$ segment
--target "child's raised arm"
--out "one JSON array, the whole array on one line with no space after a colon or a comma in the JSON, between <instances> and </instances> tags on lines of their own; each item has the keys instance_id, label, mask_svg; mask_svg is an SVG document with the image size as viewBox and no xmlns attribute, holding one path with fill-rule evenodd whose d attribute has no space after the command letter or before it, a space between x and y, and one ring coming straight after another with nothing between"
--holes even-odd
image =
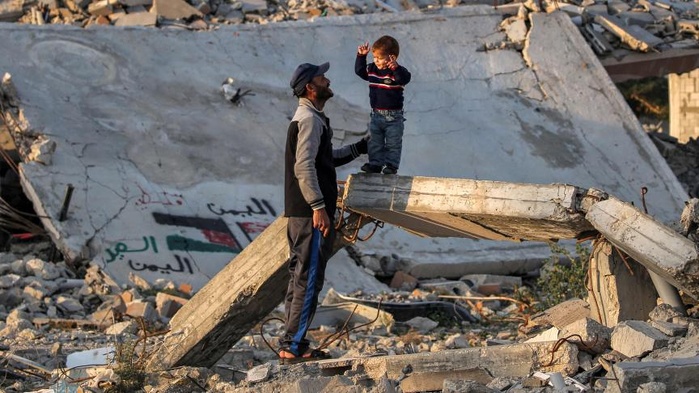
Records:
<instances>
[{"instance_id":1,"label":"child's raised arm","mask_svg":"<svg viewBox=\"0 0 699 393\"><path fill-rule=\"evenodd\" d=\"M369 43L367 42L364 43L359 45L357 49L357 54L363 56L367 55L369 51Z\"/></svg>"}]
</instances>

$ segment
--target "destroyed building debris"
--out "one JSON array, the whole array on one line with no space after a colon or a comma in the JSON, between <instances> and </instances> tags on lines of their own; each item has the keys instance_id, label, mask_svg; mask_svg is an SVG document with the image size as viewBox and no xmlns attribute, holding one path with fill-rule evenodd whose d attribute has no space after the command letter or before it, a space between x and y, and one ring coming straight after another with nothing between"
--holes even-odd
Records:
<instances>
[{"instance_id":1,"label":"destroyed building debris","mask_svg":"<svg viewBox=\"0 0 699 393\"><path fill-rule=\"evenodd\" d=\"M699 308L681 311L666 304L648 304L640 314L636 283L602 289L593 287L588 299L566 301L540 314L527 314L514 297L523 287L506 278L471 276L455 281L418 281L411 295L415 306L429 304L434 298L482 299L484 304L476 309L470 304L473 317L455 314L435 322L436 311L406 320L392 319L390 307L380 312L380 304L356 312L336 305L363 301L329 292L318 313L328 325L319 324L313 340L336 336L327 346L339 359L324 360L308 366L278 366L274 351L283 324L264 320L258 336L248 327L262 321L269 312L230 313L229 307L261 306L263 300L272 310L283 298L273 278L283 272L284 255L260 251L284 242L273 239L283 237L284 220L279 219L194 297L159 294L145 298L140 294L151 287L134 277L134 289L122 292L94 267L83 280L70 280L70 269L55 267L38 259L23 260L6 253L0 267L5 274L1 297L23 303L7 315L1 333L8 348L26 338L49 343L56 339L47 333L77 325L104 331L107 336L94 335L105 343L105 355L117 350L120 344L105 337L138 340L147 338L139 357L148 361L147 370L169 369L179 363L179 374L151 374L147 390L185 380L202 390L226 392L324 391L334 385L380 393L392 388L404 392L446 391L448 385L467 383L500 391L530 391L547 386L578 391L631 392L649 383L668 392L695 385L699 351ZM568 185L536 185L470 180L371 175L355 175L346 182L342 205L346 210L364 211L429 236L444 234L443 230L404 220L405 216L463 230L463 235L507 237L511 240L550 240L544 233L576 237L595 229L630 257L626 262L638 267L637 261L667 277L670 270L662 270L674 261L659 246L670 245L668 250L683 255L682 247L670 244L685 237L655 222L633 207L601 192ZM52 374L51 364L62 365L61 347L53 346L39 361L25 357L29 352L15 351L5 354L9 367L4 374L14 379L31 370ZM522 317L517 330L482 340L473 329L490 319ZM119 383L117 375L92 372L83 385L101 389ZM244 272L245 294L238 295L220 284L241 275L235 272ZM686 294L696 298L697 284L691 273L677 280ZM597 264L613 264L618 251L611 249L593 256ZM635 236L628 231L644 232L646 242L643 252L633 253ZM687 266L697 262L696 243L684 247L688 256ZM93 367L73 359L74 378ZM169 329L163 337L144 329L167 323ZM487 282L500 283L490 297L475 291L488 289ZM350 347L366 340L374 341L374 349ZM259 258L280 261L277 267L259 265ZM639 270L635 276L640 284L651 280ZM253 284L250 279L267 275L267 283ZM433 335L453 331L443 342ZM163 280L158 289L175 289ZM601 209L613 219L599 219ZM102 354L106 369L113 361ZM438 296L444 291L464 296ZM397 328L403 338L391 338ZM197 343L197 336L213 344ZM406 341L412 331L417 341ZM662 379L652 371L662 368ZM75 384L68 379L58 379L63 384ZM651 285L643 295L655 293ZM640 319L628 319L634 311ZM509 198L505 195L519 195L522 199ZM609 320L611 314L624 318ZM692 271L680 266L671 269Z\"/></svg>"},{"instance_id":2,"label":"destroyed building debris","mask_svg":"<svg viewBox=\"0 0 699 393\"><path fill-rule=\"evenodd\" d=\"M4 111L16 115L8 126L23 134L23 185L38 205L53 238L68 258L55 269L42 259L2 255L1 319L0 372L17 383L8 391L27 391L37 374L52 382L36 385L57 390L77 385L61 371L65 364L72 378L88 378L83 387L98 391L121 383L112 358L124 343L143 343L137 366L167 370L148 374L147 391L165 391L172 385L190 391L373 391L486 391L544 391L563 388L631 392L639 389L672 391L697 384L697 311L673 312L657 302L644 266L696 299L696 248L669 226L692 183L689 176L678 182L645 137L592 55L571 53L565 48L582 47L569 20L558 15L521 15L542 5L547 12L563 9L603 54L620 47L638 51L660 51L693 42L694 3L638 3L646 9L625 9L623 3L599 5L535 2L492 10L409 18L417 25L438 22L449 35L423 38L446 43L434 63L454 61L453 52L470 54L459 63L479 66L434 83L458 85L460 77L474 82L455 89L498 98L474 109L481 114L487 106L517 119L513 124L495 120L494 128L506 131L499 142L524 174L498 185L521 196L502 205L484 203L475 193L465 200L478 202L457 214L399 210L417 202L408 190L424 186L424 179L391 178L367 188L372 205L352 207L381 219L423 236L477 237L483 239L545 241L577 237L599 230L606 240L596 247L594 297L568 305L566 318L524 314L517 286L502 277L488 283L450 271L455 280L424 280L426 270L446 272L427 262L419 269L407 258L391 255L392 267L381 266L397 293L380 298L385 308L359 294L326 295L326 324L318 326L318 341L339 332L343 337L328 347L338 359L300 367L278 367L273 347L281 328L275 322L254 326L278 305L284 287L282 225L273 183L252 190L218 184L193 185L192 178L217 169L204 165L191 177L163 178L180 169L166 159L193 156L156 148L116 154L134 161L103 165L90 160L107 152L106 134L134 133L137 138L118 143L140 148L149 130L167 130L150 140L153 146L175 140L198 144L186 131L206 128L197 123L159 110L155 103L203 113L212 105L224 125L205 120L210 128L236 126L235 136L254 139L249 130L282 128L287 101L283 70L303 56L264 68L253 58L259 80L243 70L252 47L299 34L290 29L267 38L248 28L218 33L210 23L265 22L356 12L347 4L279 3L191 3L155 0L151 3L101 1L37 6L26 2L2 2L15 7L0 17L11 19L22 9L24 23L45 23L137 25L212 31L192 48L176 50L192 56L184 66L157 63L159 72L143 76L125 60L138 57L118 41L135 37L149 48L178 46L178 32L160 46L133 29L114 39L99 30L2 29L13 37L3 51L22 67L0 61L0 66L11 71L20 89L3 82ZM139 275L175 276L205 267L194 260L192 250L236 257L228 269L211 268L194 289L180 280L145 279ZM350 92L339 110L348 112L337 127L340 142L362 134L359 93L340 77L338 85ZM206 237L135 234L132 228L145 215L161 226L200 230ZM368 29L377 34L386 21L400 26L401 19L381 16L341 37L342 54ZM479 324L497 317L526 319L526 331L490 333ZM547 178L585 179L586 188L562 184L522 184L536 173ZM644 214L625 201L635 200L640 185L650 185L651 215ZM51 96L77 80L89 87L90 100L81 92L67 92L62 104ZM473 122L453 108L454 120L439 119L449 133ZM225 205L230 199L209 200L204 208L194 205L201 195L225 194L227 189L241 206ZM233 76L244 84L223 101L220 81ZM501 222L507 207L527 205L530 214ZM84 280L76 280L72 264L96 259ZM453 44L450 35L477 36L483 28L492 29L486 39ZM389 12L405 9L402 4L374 2L359 6ZM215 156L215 135L198 133L208 156ZM523 146L532 147L523 155L545 160L545 166L528 166L517 152ZM393 212L379 209L376 191L390 193ZM467 180L462 190L493 190L493 183ZM41 62L43 80L31 81L21 67L34 68ZM67 196L71 179L85 177L91 184L77 183L74 205ZM93 119L78 137L67 132L82 118ZM113 262L130 267L113 282L108 266ZM342 327L349 313L362 328L343 334ZM62 116L44 122L42 110L57 105ZM452 312L424 316L426 305L433 313L440 304L454 304ZM471 137L497 138L497 130L468 130ZM451 106L430 95L428 113ZM215 73L207 64L236 64L242 68ZM308 36L322 37L333 25L320 22ZM414 135L437 124L420 115ZM194 69L197 85L181 85L183 75ZM514 129L524 131L523 144L509 144ZM256 122L264 112L281 120L271 125ZM243 153L233 167L261 161ZM200 288L210 277L224 292ZM92 100L108 96L110 114ZM663 14L653 6L672 12L659 28L657 15ZM118 214L135 207L134 214L119 225ZM159 156L158 164L137 161L141 155ZM104 227L129 237L116 239L104 235ZM190 93L187 106L176 107L182 92ZM14 46L28 34L40 36L36 41ZM385 260L357 251L354 259ZM164 244L176 259L154 261L165 253ZM45 170L67 163L70 169L62 173ZM568 94L573 79L585 87ZM260 219L226 223L222 217ZM274 166L266 152L259 167ZM90 200L96 189L102 204L99 208ZM92 114L71 112L77 103ZM500 176L484 164L485 177ZM434 9L436 4L422 2L417 9ZM414 165L407 172L435 171ZM489 87L478 93L476 86L484 79ZM90 342L90 353L73 352ZM41 177L52 179L49 185L34 183ZM465 17L474 30L462 31ZM546 50L557 53L559 59L546 58ZM204 49L214 41L221 43L210 52ZM134 176L142 183L119 183ZM165 74L177 76L147 84ZM207 220L191 219L204 211ZM581 62L590 74L578 73ZM188 214L173 213L186 205ZM36 347L21 348L29 339ZM281 45L270 52L289 51ZM553 151L538 150L549 143ZM494 206L497 214L483 214Z\"/></svg>"}]
</instances>

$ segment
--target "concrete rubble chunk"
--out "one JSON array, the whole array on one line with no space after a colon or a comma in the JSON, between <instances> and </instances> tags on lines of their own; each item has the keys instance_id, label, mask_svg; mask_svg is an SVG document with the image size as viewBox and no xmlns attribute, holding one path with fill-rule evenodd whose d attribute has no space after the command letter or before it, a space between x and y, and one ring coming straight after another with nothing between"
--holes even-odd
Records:
<instances>
[{"instance_id":1,"label":"concrete rubble chunk","mask_svg":"<svg viewBox=\"0 0 699 393\"><path fill-rule=\"evenodd\" d=\"M651 50L663 42L661 39L649 33L642 28L636 25L626 26L626 23L617 16L607 15L596 15L594 21L615 35L632 49L647 52Z\"/></svg>"},{"instance_id":2,"label":"concrete rubble chunk","mask_svg":"<svg viewBox=\"0 0 699 393\"><path fill-rule=\"evenodd\" d=\"M651 326L657 329L662 333L670 337L674 337L683 336L687 333L689 327L678 324L675 324L670 322L660 321L650 321Z\"/></svg>"},{"instance_id":3,"label":"concrete rubble chunk","mask_svg":"<svg viewBox=\"0 0 699 393\"><path fill-rule=\"evenodd\" d=\"M194 16L202 17L203 15L200 11L193 7L183 0L153 0L153 4L150 12L155 14L164 18L175 20L182 19L188 19Z\"/></svg>"},{"instance_id":4,"label":"concrete rubble chunk","mask_svg":"<svg viewBox=\"0 0 699 393\"><path fill-rule=\"evenodd\" d=\"M578 350L574 344L564 343L552 354L551 350L557 342L543 342L541 343L501 345L491 347L458 349L435 352L364 358L351 358L322 360L317 363L324 373L331 373L351 367L356 368L361 366L369 377L376 380L385 375L391 379L397 379L404 375L403 370L409 363L415 374L443 371L446 367L453 371L479 369L485 370L491 377L524 377L537 370L542 370L546 372L560 372L565 375L574 375L579 366L577 358Z\"/></svg>"},{"instance_id":5,"label":"concrete rubble chunk","mask_svg":"<svg viewBox=\"0 0 699 393\"><path fill-rule=\"evenodd\" d=\"M599 55L611 53L614 49L607 39L604 35L597 31L592 23L587 23L589 24L585 24L581 31L583 35L591 45L592 49Z\"/></svg>"},{"instance_id":6,"label":"concrete rubble chunk","mask_svg":"<svg viewBox=\"0 0 699 393\"><path fill-rule=\"evenodd\" d=\"M27 1L23 0L5 0L0 2L0 22L14 22L18 20L24 13L24 6Z\"/></svg>"},{"instance_id":7,"label":"concrete rubble chunk","mask_svg":"<svg viewBox=\"0 0 699 393\"><path fill-rule=\"evenodd\" d=\"M613 365L613 372L609 372L607 376L619 381L617 383L608 383L604 393L634 393L643 385L650 382L660 383L664 384L666 388L666 392L676 392L691 391L686 388L699 386L699 357L688 358L673 359L666 361L636 362L626 361L617 363Z\"/></svg>"},{"instance_id":8,"label":"concrete rubble chunk","mask_svg":"<svg viewBox=\"0 0 699 393\"><path fill-rule=\"evenodd\" d=\"M591 308L590 317L604 325L610 327L616 326L621 320L645 320L650 312L656 307L658 294L646 268L642 265L630 259L623 260L618 251L606 238L593 241L589 270L589 288L587 300Z\"/></svg>"},{"instance_id":9,"label":"concrete rubble chunk","mask_svg":"<svg viewBox=\"0 0 699 393\"><path fill-rule=\"evenodd\" d=\"M685 314L666 303L663 303L658 305L649 313L648 317L651 321L668 322L672 321L674 317L684 316Z\"/></svg>"},{"instance_id":10,"label":"concrete rubble chunk","mask_svg":"<svg viewBox=\"0 0 699 393\"><path fill-rule=\"evenodd\" d=\"M475 369L454 371L450 370L436 371L428 372L424 373L414 372L403 380L401 381L400 386L401 390L406 393L415 393L441 390L444 392L444 386L447 380L451 380L472 381L480 385L485 391L490 390L484 386L494 379L484 369Z\"/></svg>"},{"instance_id":11,"label":"concrete rubble chunk","mask_svg":"<svg viewBox=\"0 0 699 393\"><path fill-rule=\"evenodd\" d=\"M116 4L116 0L101 0L94 2L90 3L87 10L91 15L98 16L107 16L111 14L114 10L113 5Z\"/></svg>"},{"instance_id":12,"label":"concrete rubble chunk","mask_svg":"<svg viewBox=\"0 0 699 393\"><path fill-rule=\"evenodd\" d=\"M596 321L590 318L584 318L563 327L560 331L558 338L566 338L570 341L578 345L579 349L593 353L600 354L606 351L610 345L611 335L612 329L603 325Z\"/></svg>"},{"instance_id":13,"label":"concrete rubble chunk","mask_svg":"<svg viewBox=\"0 0 699 393\"><path fill-rule=\"evenodd\" d=\"M590 306L586 301L579 299L570 299L570 300L560 303L542 312L536 314L531 317L530 325L537 326L546 326L551 325L555 327L562 328L580 319L590 317Z\"/></svg>"},{"instance_id":14,"label":"concrete rubble chunk","mask_svg":"<svg viewBox=\"0 0 699 393\"><path fill-rule=\"evenodd\" d=\"M114 24L116 26L157 26L157 15L153 13L149 12L138 12L136 13L130 13L119 17Z\"/></svg>"},{"instance_id":15,"label":"concrete rubble chunk","mask_svg":"<svg viewBox=\"0 0 699 393\"><path fill-rule=\"evenodd\" d=\"M646 322L629 320L622 322L615 327L611 335L611 348L629 357L641 357L656 349L664 347L668 344L669 337L659 331Z\"/></svg>"}]
</instances>

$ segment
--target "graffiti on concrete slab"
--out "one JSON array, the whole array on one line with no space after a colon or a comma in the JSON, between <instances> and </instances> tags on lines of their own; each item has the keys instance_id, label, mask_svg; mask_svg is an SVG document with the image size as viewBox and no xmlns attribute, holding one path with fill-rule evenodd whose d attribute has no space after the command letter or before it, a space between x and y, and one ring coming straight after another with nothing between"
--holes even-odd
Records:
<instances>
[{"instance_id":1,"label":"graffiti on concrete slab","mask_svg":"<svg viewBox=\"0 0 699 393\"><path fill-rule=\"evenodd\" d=\"M182 194L176 194L165 191L158 192L153 195L140 186L142 185L136 184L142 194L136 199L135 205L141 207L154 205L171 206L180 206L184 204L184 198Z\"/></svg>"},{"instance_id":2,"label":"graffiti on concrete slab","mask_svg":"<svg viewBox=\"0 0 699 393\"><path fill-rule=\"evenodd\" d=\"M158 253L158 248L154 236L142 236L143 244L138 243L129 245L127 244L132 242L119 242L111 249L107 249L106 252L109 256L109 259L106 259L107 264L108 263L112 262L118 258L122 261L125 253L129 253L144 252L150 250L154 253Z\"/></svg>"},{"instance_id":3,"label":"graffiti on concrete slab","mask_svg":"<svg viewBox=\"0 0 699 393\"><path fill-rule=\"evenodd\" d=\"M276 218L277 213L270 203L265 199L250 198L254 206L246 205L245 208L240 210L236 209L225 209L221 207L217 207L215 203L208 203L207 208L213 213L219 216L228 215L239 215L243 217L255 215L269 215Z\"/></svg>"},{"instance_id":4,"label":"graffiti on concrete slab","mask_svg":"<svg viewBox=\"0 0 699 393\"><path fill-rule=\"evenodd\" d=\"M252 222L237 222L238 226L246 237L249 242L252 242L256 236L263 232L269 225L268 223Z\"/></svg>"},{"instance_id":5,"label":"graffiti on concrete slab","mask_svg":"<svg viewBox=\"0 0 699 393\"><path fill-rule=\"evenodd\" d=\"M193 251L208 252L227 252L238 253L243 249L226 223L220 218L215 219L167 214L154 212L152 213L156 223L163 225L194 228L199 230L204 236L208 242L198 240L178 235L171 235L167 236L167 240L168 248L173 251L179 250L189 252Z\"/></svg>"},{"instance_id":6,"label":"graffiti on concrete slab","mask_svg":"<svg viewBox=\"0 0 699 393\"><path fill-rule=\"evenodd\" d=\"M164 266L160 266L156 264L150 264L138 262L135 262L129 259L128 264L131 269L135 271L142 271L147 270L153 272L158 272L162 274L179 273L186 273L193 274L193 270L189 258L181 257L178 255L174 255L176 263L172 265L168 263Z\"/></svg>"}]
</instances>

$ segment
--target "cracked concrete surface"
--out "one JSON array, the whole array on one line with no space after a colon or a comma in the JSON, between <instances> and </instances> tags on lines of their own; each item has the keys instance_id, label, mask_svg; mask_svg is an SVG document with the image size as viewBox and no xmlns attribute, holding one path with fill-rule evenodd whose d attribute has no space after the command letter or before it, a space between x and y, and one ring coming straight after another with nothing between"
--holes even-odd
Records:
<instances>
[{"instance_id":1,"label":"cracked concrete surface","mask_svg":"<svg viewBox=\"0 0 699 393\"><path fill-rule=\"evenodd\" d=\"M677 221L686 194L575 27L563 13L533 14L523 54L513 49L483 51L486 45L507 39L499 27L503 16L487 5L440 10L435 13L378 14L327 18L306 22L227 26L208 32L115 27L82 29L60 26L2 25L0 72L11 73L30 132L42 133L57 144L50 167L33 161L23 164L23 185L67 258L95 261L121 282L134 272L150 280L162 277L200 287L282 212L282 158L286 127L296 105L287 82L297 63L331 61L329 76L336 96L325 106L336 132L336 145L356 141L365 132L368 119L368 87L352 71L357 44L387 33L395 36L402 45L399 61L413 73L413 81L406 87L406 125L400 174L546 184L557 182L599 188L625 201L640 203L640 187L650 188L646 198L654 216L665 223ZM545 258L550 253L546 245L532 247L486 241L421 239L397 229L383 229L362 247L431 262L451 262ZM237 86L253 91L238 107L225 100L218 88L227 77L235 77ZM57 220L69 183L75 187L66 221ZM340 180L357 171L363 160L358 160L337 173Z\"/></svg>"}]
</instances>

